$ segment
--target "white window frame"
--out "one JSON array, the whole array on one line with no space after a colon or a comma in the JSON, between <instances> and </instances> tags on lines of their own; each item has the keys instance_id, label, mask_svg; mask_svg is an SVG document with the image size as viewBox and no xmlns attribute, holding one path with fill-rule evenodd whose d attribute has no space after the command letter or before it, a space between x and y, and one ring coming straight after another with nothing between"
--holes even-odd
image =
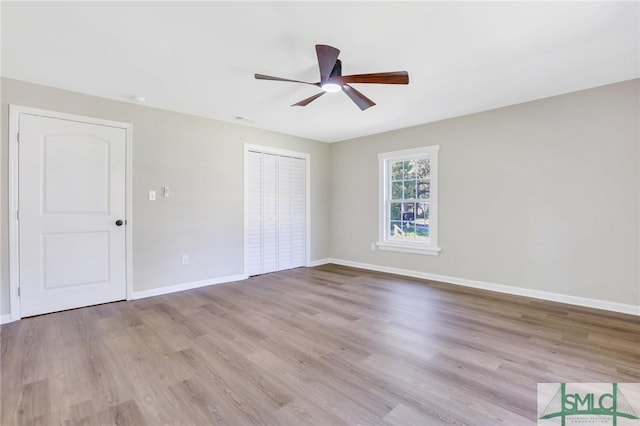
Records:
<instances>
[{"instance_id":1,"label":"white window frame","mask_svg":"<svg viewBox=\"0 0 640 426\"><path fill-rule=\"evenodd\" d=\"M439 144L417 148L383 153L378 153L379 165L379 235L376 247L380 250L384 250L437 256L441 250L438 244L438 159ZM429 242L415 242L391 240L389 234L390 217L389 217L391 194L391 173L390 168L392 162L408 160L423 156L428 156L430 160L430 186L429 209Z\"/></svg>"}]
</instances>

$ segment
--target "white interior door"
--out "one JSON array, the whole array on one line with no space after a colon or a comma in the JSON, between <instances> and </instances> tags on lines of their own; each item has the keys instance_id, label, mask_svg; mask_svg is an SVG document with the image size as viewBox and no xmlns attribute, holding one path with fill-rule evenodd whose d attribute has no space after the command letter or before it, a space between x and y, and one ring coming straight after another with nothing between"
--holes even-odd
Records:
<instances>
[{"instance_id":1,"label":"white interior door","mask_svg":"<svg viewBox=\"0 0 640 426\"><path fill-rule=\"evenodd\" d=\"M20 312L23 317L101 303L126 299L125 213L126 209L126 129L27 114L21 114L19 125L19 186L18 192L19 220L18 224L19 258Z\"/></svg>"}]
</instances>

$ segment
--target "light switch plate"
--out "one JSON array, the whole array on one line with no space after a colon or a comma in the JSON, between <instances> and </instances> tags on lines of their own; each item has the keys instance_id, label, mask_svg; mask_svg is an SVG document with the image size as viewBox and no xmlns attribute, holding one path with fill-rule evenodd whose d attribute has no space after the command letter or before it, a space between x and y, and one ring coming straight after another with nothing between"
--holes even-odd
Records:
<instances>
[{"instance_id":1,"label":"light switch plate","mask_svg":"<svg viewBox=\"0 0 640 426\"><path fill-rule=\"evenodd\" d=\"M156 199L156 191L149 191L149 200L151 201L155 201Z\"/></svg>"}]
</instances>

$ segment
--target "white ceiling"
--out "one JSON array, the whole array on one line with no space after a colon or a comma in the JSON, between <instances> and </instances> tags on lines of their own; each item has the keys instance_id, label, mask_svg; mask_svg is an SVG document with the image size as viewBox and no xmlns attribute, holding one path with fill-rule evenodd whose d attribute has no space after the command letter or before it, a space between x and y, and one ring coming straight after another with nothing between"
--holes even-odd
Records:
<instances>
[{"instance_id":1,"label":"white ceiling","mask_svg":"<svg viewBox=\"0 0 640 426\"><path fill-rule=\"evenodd\" d=\"M134 95L143 95L150 106L238 123L327 142L332 142L377 133L640 77L640 2L365 2L174 2L111 3L89 2L2 2L2 76L127 101ZM410 85L353 85L378 104L363 113L343 93L327 94L305 107L289 107L320 90L308 85L254 80L254 72L314 82L319 80L314 44L330 44L342 50L343 74L407 70L410 76ZM237 115L255 121L249 124L236 120Z\"/></svg>"}]
</instances>

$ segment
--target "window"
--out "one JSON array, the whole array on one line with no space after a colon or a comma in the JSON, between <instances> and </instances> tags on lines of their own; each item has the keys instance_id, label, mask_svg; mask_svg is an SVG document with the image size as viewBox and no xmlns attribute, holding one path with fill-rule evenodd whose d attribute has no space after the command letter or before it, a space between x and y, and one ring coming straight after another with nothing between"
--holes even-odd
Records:
<instances>
[{"instance_id":1,"label":"window","mask_svg":"<svg viewBox=\"0 0 640 426\"><path fill-rule=\"evenodd\" d=\"M437 243L437 157L439 145L379 154L380 193L379 238L377 245L378 249L433 255L437 255L440 250Z\"/></svg>"}]
</instances>

